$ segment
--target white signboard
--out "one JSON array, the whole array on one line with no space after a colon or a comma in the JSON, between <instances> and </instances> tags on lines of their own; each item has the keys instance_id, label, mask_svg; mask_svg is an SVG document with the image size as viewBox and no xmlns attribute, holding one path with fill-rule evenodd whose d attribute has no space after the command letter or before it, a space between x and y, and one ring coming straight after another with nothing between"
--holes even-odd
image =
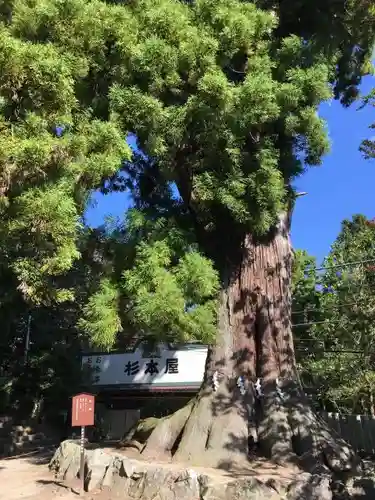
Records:
<instances>
[{"instance_id":1,"label":"white signboard","mask_svg":"<svg viewBox=\"0 0 375 500\"><path fill-rule=\"evenodd\" d=\"M90 355L83 355L82 360L82 365L92 367L93 386L117 386L121 385L128 386L149 386L155 388L199 388L204 375L207 352L207 346L187 345L172 351L168 346L159 346L157 352L147 354L140 345L134 352L106 354L97 353Z\"/></svg>"}]
</instances>

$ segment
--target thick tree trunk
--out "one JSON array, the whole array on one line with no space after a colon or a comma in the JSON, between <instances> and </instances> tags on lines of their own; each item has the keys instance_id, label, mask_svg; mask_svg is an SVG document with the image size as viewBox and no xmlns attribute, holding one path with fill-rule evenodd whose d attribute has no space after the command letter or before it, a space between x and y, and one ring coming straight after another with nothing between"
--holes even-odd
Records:
<instances>
[{"instance_id":1,"label":"thick tree trunk","mask_svg":"<svg viewBox=\"0 0 375 500\"><path fill-rule=\"evenodd\" d=\"M348 469L352 456L350 449L313 413L298 381L291 328L291 280L292 252L289 237L288 216L280 218L279 224L268 241L256 242L248 235L244 240L241 262L237 269L224 276L220 302L217 342L209 350L204 381L192 409L187 411L186 422L176 414L171 420L175 432L166 431L165 422L156 427L146 448L149 454L154 446L172 450L171 436L175 437L179 434L179 442L173 458L177 461L228 469L237 468L247 461L249 454L249 446L256 444L264 454L277 461L296 459L298 455L307 454L315 460L323 460L332 468Z\"/></svg>"}]
</instances>

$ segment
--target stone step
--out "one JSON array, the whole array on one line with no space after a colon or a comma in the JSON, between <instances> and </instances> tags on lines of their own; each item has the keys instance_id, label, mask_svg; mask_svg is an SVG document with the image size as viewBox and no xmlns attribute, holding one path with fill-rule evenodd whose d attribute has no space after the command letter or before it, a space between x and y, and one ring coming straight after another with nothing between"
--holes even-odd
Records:
<instances>
[{"instance_id":1,"label":"stone step","mask_svg":"<svg viewBox=\"0 0 375 500\"><path fill-rule=\"evenodd\" d=\"M30 426L14 426L12 430L12 434L15 436L25 436L29 435L34 434L36 433L36 429Z\"/></svg>"},{"instance_id":2,"label":"stone step","mask_svg":"<svg viewBox=\"0 0 375 500\"><path fill-rule=\"evenodd\" d=\"M51 445L55 443L55 440L45 438L45 439L37 441L24 442L20 443L19 442L13 443L13 445L16 450L20 450L25 451L23 450L31 451L38 448L47 446Z\"/></svg>"},{"instance_id":3,"label":"stone step","mask_svg":"<svg viewBox=\"0 0 375 500\"><path fill-rule=\"evenodd\" d=\"M5 428L7 429L13 425L13 421L11 417L6 417L2 416L4 417L0 417L0 431Z\"/></svg>"},{"instance_id":4,"label":"stone step","mask_svg":"<svg viewBox=\"0 0 375 500\"><path fill-rule=\"evenodd\" d=\"M30 453L36 451L40 449L47 448L53 446L57 444L54 440L50 439L46 440L38 442L18 443L9 443L9 442L2 447L2 450L0 446L0 455L7 456L12 456L21 454L26 453Z\"/></svg>"},{"instance_id":5,"label":"stone step","mask_svg":"<svg viewBox=\"0 0 375 500\"><path fill-rule=\"evenodd\" d=\"M11 419L7 420L4 419L0 421L0 437L8 435L13 431L13 423Z\"/></svg>"},{"instance_id":6,"label":"stone step","mask_svg":"<svg viewBox=\"0 0 375 500\"><path fill-rule=\"evenodd\" d=\"M37 433L33 434L30 434L18 436L13 436L13 441L17 443L23 443L36 442L40 442L46 439L46 436L42 433Z\"/></svg>"},{"instance_id":7,"label":"stone step","mask_svg":"<svg viewBox=\"0 0 375 500\"><path fill-rule=\"evenodd\" d=\"M35 450L53 445L58 444L57 437L51 438L54 434L46 425L32 422L21 421L19 420L15 422L11 417L5 416L0 416L0 456L9 456L23 453L32 452Z\"/></svg>"},{"instance_id":8,"label":"stone step","mask_svg":"<svg viewBox=\"0 0 375 500\"><path fill-rule=\"evenodd\" d=\"M37 433L22 435L13 434L9 434L9 432L7 436L0 436L0 456L9 456L14 455L25 452L31 452L40 448L47 447L56 444L58 444L54 438L48 437L43 433L37 431Z\"/></svg>"}]
</instances>

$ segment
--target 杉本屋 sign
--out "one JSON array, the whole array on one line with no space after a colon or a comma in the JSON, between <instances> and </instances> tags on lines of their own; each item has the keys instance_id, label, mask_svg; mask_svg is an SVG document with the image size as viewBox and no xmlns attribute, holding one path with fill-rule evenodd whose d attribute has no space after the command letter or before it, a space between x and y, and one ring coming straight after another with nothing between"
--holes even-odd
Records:
<instances>
[{"instance_id":1,"label":"\u6749\u672c\u5c4b sign","mask_svg":"<svg viewBox=\"0 0 375 500\"><path fill-rule=\"evenodd\" d=\"M82 366L91 368L93 384L97 386L135 386L141 388L146 386L152 389L171 388L177 389L192 388L199 388L203 379L207 354L207 346L197 345L191 345L181 346L177 349L172 349L161 344L154 353L148 353L140 346L132 352L126 353L96 353L82 356Z\"/></svg>"}]
</instances>

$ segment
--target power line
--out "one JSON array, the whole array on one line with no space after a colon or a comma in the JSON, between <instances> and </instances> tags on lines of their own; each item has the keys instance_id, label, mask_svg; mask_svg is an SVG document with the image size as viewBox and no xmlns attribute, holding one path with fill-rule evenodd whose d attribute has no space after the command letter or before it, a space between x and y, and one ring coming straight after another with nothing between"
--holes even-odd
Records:
<instances>
[{"instance_id":1,"label":"power line","mask_svg":"<svg viewBox=\"0 0 375 500\"><path fill-rule=\"evenodd\" d=\"M355 349L326 349L324 345L324 341L322 342L317 339L295 339L295 350L302 355L319 353L324 355L341 355L350 354L364 356L375 356L375 350L367 351ZM363 300L332 304L332 307L307 306L305 309L291 312L292 315L303 314L310 312L322 313L327 312L338 312L344 307L355 307L368 303L364 298ZM328 266L322 266L308 269L304 269L306 274L310 274L316 272L320 272L364 266L375 263L375 259L364 259L340 264L336 264ZM292 329L299 327L310 327L316 325L336 325L345 322L345 318L340 317L336 320L327 319L322 321L307 321L299 323L295 323L291 325ZM360 288L360 283L358 283L358 288Z\"/></svg>"},{"instance_id":2,"label":"power line","mask_svg":"<svg viewBox=\"0 0 375 500\"><path fill-rule=\"evenodd\" d=\"M367 352L359 350L355 350L337 349L328 349L322 348L320 351L316 350L311 350L308 352L313 353L322 352L326 353L330 353L355 354L361 354L370 355L368 356L375 354L375 351L369 351ZM296 351L301 352L306 352L308 348L298 348L298 343L295 348Z\"/></svg>"},{"instance_id":3,"label":"power line","mask_svg":"<svg viewBox=\"0 0 375 500\"><path fill-rule=\"evenodd\" d=\"M356 349L339 348L326 348L324 340L315 339L311 339L297 338L295 341L295 350L300 352L321 353L343 353L356 354L371 355L375 354L375 350L368 351Z\"/></svg>"},{"instance_id":4,"label":"power line","mask_svg":"<svg viewBox=\"0 0 375 500\"><path fill-rule=\"evenodd\" d=\"M291 326L292 328L294 327L309 326L327 324L337 324L343 321L345 319L343 318L339 318L341 319L333 320L329 319L321 321L315 321L298 323L294 324L292 322Z\"/></svg>"},{"instance_id":5,"label":"power line","mask_svg":"<svg viewBox=\"0 0 375 500\"><path fill-rule=\"evenodd\" d=\"M352 302L337 304L335 304L335 307L325 307L327 308L313 307L309 308L308 306L307 308L297 311L292 311L291 314L294 315L298 314L302 314L306 312L313 312L330 311L334 311L336 307L338 308L343 307L347 307L352 306L361 305L366 302L365 300L362 302L358 301L356 302Z\"/></svg>"},{"instance_id":6,"label":"power line","mask_svg":"<svg viewBox=\"0 0 375 500\"><path fill-rule=\"evenodd\" d=\"M338 320L330 320L318 321L306 322L294 324L291 325L293 329L293 327L310 326L323 324L327 324L328 323L333 324L340 323L342 320L342 318Z\"/></svg>"},{"instance_id":7,"label":"power line","mask_svg":"<svg viewBox=\"0 0 375 500\"><path fill-rule=\"evenodd\" d=\"M309 306L304 309L295 311L291 311L291 315L302 315L308 312L322 312L331 311L333 312L343 307L350 307L362 305L366 300L362 301L350 302L338 304L334 304L333 307L329 307ZM307 273L311 273L316 271L320 271L331 270L350 267L372 263L375 263L375 259L366 259L364 260L354 261L340 264L336 264L331 266L325 266L310 268L311 269L306 268L305 271ZM299 323L291 326L310 326L316 324L322 324L327 321L322 321L320 322L311 322ZM337 321L332 321L330 322L334 323Z\"/></svg>"},{"instance_id":8,"label":"power line","mask_svg":"<svg viewBox=\"0 0 375 500\"><path fill-rule=\"evenodd\" d=\"M331 353L358 354L371 355L375 354L375 351L369 351L367 352L359 350L355 350L337 349L324 349L324 352L327 353Z\"/></svg>"},{"instance_id":9,"label":"power line","mask_svg":"<svg viewBox=\"0 0 375 500\"><path fill-rule=\"evenodd\" d=\"M342 268L358 265L363 264L371 263L375 263L375 259L370 259L366 260L363 260L350 262L341 264L337 264L329 266L325 266L310 268L311 269L306 268L305 271L306 272L322 271L326 270Z\"/></svg>"}]
</instances>

